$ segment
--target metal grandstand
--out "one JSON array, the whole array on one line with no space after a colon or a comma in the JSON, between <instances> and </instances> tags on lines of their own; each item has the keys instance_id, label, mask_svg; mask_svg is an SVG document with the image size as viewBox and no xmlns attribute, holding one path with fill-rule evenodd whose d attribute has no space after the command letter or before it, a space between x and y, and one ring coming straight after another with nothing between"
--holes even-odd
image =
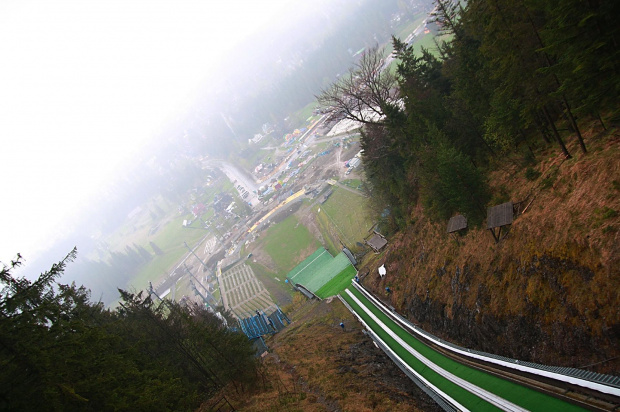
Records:
<instances>
[{"instance_id":1,"label":"metal grandstand","mask_svg":"<svg viewBox=\"0 0 620 412\"><path fill-rule=\"evenodd\" d=\"M280 308L276 305L268 314L264 311L256 311L252 316L239 317L239 323L245 335L252 340L263 336L277 333L290 323L290 319L282 312Z\"/></svg>"}]
</instances>

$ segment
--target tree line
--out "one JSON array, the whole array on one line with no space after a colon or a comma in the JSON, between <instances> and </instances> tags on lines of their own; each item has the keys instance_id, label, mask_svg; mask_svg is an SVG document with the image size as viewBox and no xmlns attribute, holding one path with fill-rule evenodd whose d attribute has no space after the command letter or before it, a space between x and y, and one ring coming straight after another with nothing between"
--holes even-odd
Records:
<instances>
[{"instance_id":1,"label":"tree line","mask_svg":"<svg viewBox=\"0 0 620 412\"><path fill-rule=\"evenodd\" d=\"M436 219L446 219L456 213L464 213L473 225L482 222L491 195L487 182L487 174L495 159L516 163L525 167L535 161L534 148L554 144L567 159L574 155L567 146L567 139L575 141L580 152L588 153L581 129L585 121L595 120L602 131L608 127L606 118L614 115L620 90L619 53L620 30L615 22L619 16L620 3L595 1L475 0L465 3L446 0L437 0L432 19L439 29L442 41L436 41L436 53L423 48L419 54L413 47L396 38L392 39L397 66L395 70L386 69L383 53L376 48L367 53L348 75L322 92L318 101L330 108L333 116L357 120L365 125L361 141L367 181L377 212L382 212L393 229L406 228L413 206L421 204L428 215Z\"/></svg>"},{"instance_id":2,"label":"tree line","mask_svg":"<svg viewBox=\"0 0 620 412\"><path fill-rule=\"evenodd\" d=\"M185 305L169 301L154 302L150 297L121 290L121 304L116 310L105 309L102 303L90 303L89 291L74 284L64 285L57 282L67 264L76 258L75 248L67 257L33 281L13 276L11 272L21 264L20 258L0 270L0 410L195 410L200 403L224 388L244 391L256 381L258 370L252 346L243 334L231 331L212 313L201 306Z\"/></svg>"}]
</instances>

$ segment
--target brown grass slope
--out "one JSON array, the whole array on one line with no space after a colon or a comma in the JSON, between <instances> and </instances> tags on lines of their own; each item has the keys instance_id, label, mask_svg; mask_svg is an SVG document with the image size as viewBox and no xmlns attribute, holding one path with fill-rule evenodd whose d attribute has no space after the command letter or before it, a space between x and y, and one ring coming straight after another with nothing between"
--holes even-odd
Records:
<instances>
[{"instance_id":1,"label":"brown grass slope","mask_svg":"<svg viewBox=\"0 0 620 412\"><path fill-rule=\"evenodd\" d=\"M271 350L262 360L260 377L254 390L237 393L229 388L223 392L235 409L254 412L267 411L440 411L439 407L410 381L383 352L374 345L371 339L364 334L361 326L341 302L336 298L320 302L307 300L300 294L296 294L293 302L287 309L292 320L291 325L266 341ZM206 411L213 410L212 400L199 410ZM340 321L345 324L344 332L339 325Z\"/></svg>"},{"instance_id":2,"label":"brown grass slope","mask_svg":"<svg viewBox=\"0 0 620 412\"><path fill-rule=\"evenodd\" d=\"M573 159L563 160L554 148L537 153L539 177L533 181L527 180L523 169L505 160L490 177L495 194L494 205L508 200L523 201L525 211L516 218L506 238L497 244L485 228L473 228L456 240L445 233L446 222L434 223L427 220L419 209L411 215L413 223L408 230L393 237L386 251L379 255L367 254L360 270L365 284L415 322L440 337L468 347L540 363L578 367L613 374L620 374L620 216L620 131L614 129L601 135L588 134L588 155L582 155L572 146ZM308 301L298 294L286 311L294 322L286 329L267 340L271 352L263 358L260 377L255 388L237 393L228 387L223 393L238 411L395 411L438 410L438 406L424 394L364 335L360 325L339 301ZM378 278L377 269L384 262L389 274L383 279ZM216 398L200 409L208 412ZM346 324L345 332L338 325L341 320ZM392 294L385 294L385 286L390 286Z\"/></svg>"},{"instance_id":3,"label":"brown grass slope","mask_svg":"<svg viewBox=\"0 0 620 412\"><path fill-rule=\"evenodd\" d=\"M597 135L593 132L587 134L588 154L581 154L576 147L571 147L574 158L565 161L554 148L536 154L540 162L535 168L542 174L535 181L526 180L524 170L505 159L490 179L496 196L493 205L509 200L523 203L524 212L515 219L506 238L496 244L490 232L484 228L471 229L456 240L445 233L446 222L434 223L423 217L421 209L414 211L411 228L393 238L387 252L369 261L365 270L371 273L364 282L386 297L400 311L433 333L465 346L534 362L584 368L607 373L620 374L620 133L617 128ZM383 279L378 279L376 268L385 261L389 274ZM393 291L391 296L385 296L385 288L388 284Z\"/></svg>"}]
</instances>

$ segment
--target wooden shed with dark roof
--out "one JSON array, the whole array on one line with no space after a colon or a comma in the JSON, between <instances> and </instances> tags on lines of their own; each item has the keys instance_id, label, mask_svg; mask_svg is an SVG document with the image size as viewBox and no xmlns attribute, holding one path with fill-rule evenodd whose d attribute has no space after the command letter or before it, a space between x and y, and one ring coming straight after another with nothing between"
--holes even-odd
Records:
<instances>
[{"instance_id":1,"label":"wooden shed with dark roof","mask_svg":"<svg viewBox=\"0 0 620 412\"><path fill-rule=\"evenodd\" d=\"M461 215L457 215L450 218L450 219L447 226L447 232L448 234L456 232L467 228L467 219L465 216Z\"/></svg>"},{"instance_id":2,"label":"wooden shed with dark roof","mask_svg":"<svg viewBox=\"0 0 620 412\"><path fill-rule=\"evenodd\" d=\"M487 213L487 229L490 230L497 244L501 239L502 228L512 224L514 217L514 207L512 202L508 202L488 208Z\"/></svg>"},{"instance_id":3,"label":"wooden shed with dark roof","mask_svg":"<svg viewBox=\"0 0 620 412\"><path fill-rule=\"evenodd\" d=\"M379 234L375 233L370 239L366 241L366 245L367 244L377 253L378 253L386 246L388 242L387 241L384 237Z\"/></svg>"}]
</instances>

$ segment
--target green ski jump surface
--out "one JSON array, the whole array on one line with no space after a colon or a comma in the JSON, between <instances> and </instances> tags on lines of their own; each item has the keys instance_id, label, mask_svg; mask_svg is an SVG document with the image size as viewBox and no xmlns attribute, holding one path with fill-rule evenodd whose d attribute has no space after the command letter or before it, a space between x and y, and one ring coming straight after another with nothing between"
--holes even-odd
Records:
<instances>
[{"instance_id":1,"label":"green ski jump surface","mask_svg":"<svg viewBox=\"0 0 620 412\"><path fill-rule=\"evenodd\" d=\"M287 277L292 284L297 285L301 285L322 299L337 294L346 288L351 283L351 279L355 276L356 272L347 256L342 252L334 257L325 249L322 246L287 274Z\"/></svg>"},{"instance_id":2,"label":"green ski jump surface","mask_svg":"<svg viewBox=\"0 0 620 412\"><path fill-rule=\"evenodd\" d=\"M351 280L353 279L357 272L355 268L351 264L342 271L323 286L317 290L316 294L319 298L324 299L328 297L336 295L341 292L345 289L351 284Z\"/></svg>"},{"instance_id":3,"label":"green ski jump surface","mask_svg":"<svg viewBox=\"0 0 620 412\"><path fill-rule=\"evenodd\" d=\"M409 346L439 367L522 408L533 411L583 411L579 407L534 390L500 378L464 365L446 357L430 348L417 339L384 313L359 291L355 287L351 286L340 295L350 306L353 310L386 345L407 364L432 384L456 401L471 411L496 411L501 409L452 382L431 369L412 354L394 338L389 334L354 300L353 296L377 318Z\"/></svg>"}]
</instances>

